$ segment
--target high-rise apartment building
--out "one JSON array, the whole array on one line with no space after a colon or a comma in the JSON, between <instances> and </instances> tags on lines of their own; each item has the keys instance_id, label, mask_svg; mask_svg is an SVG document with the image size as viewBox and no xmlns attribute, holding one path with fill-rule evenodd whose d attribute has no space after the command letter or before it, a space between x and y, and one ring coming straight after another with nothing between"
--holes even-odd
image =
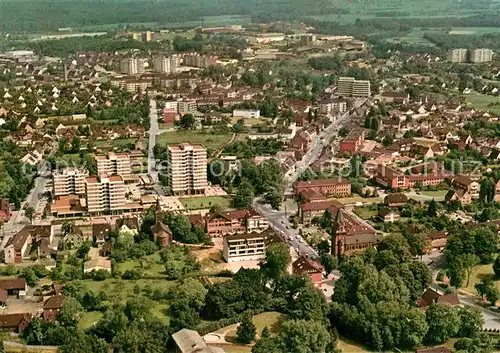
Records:
<instances>
[{"instance_id":1,"label":"high-rise apartment building","mask_svg":"<svg viewBox=\"0 0 500 353\"><path fill-rule=\"evenodd\" d=\"M121 176L112 176L102 175L99 177L90 177L86 178L85 186L86 194L86 203L88 212L92 215L110 212L117 212L124 209L126 197L125 198L126 190L124 182Z\"/></svg>"},{"instance_id":2,"label":"high-rise apartment building","mask_svg":"<svg viewBox=\"0 0 500 353\"><path fill-rule=\"evenodd\" d=\"M74 168L68 168L53 173L53 183L54 195L56 198L60 196L67 195L85 195L85 181L89 174L86 169Z\"/></svg>"},{"instance_id":3,"label":"high-rise apartment building","mask_svg":"<svg viewBox=\"0 0 500 353\"><path fill-rule=\"evenodd\" d=\"M348 97L366 97L370 96L371 88L370 81L366 80L357 80L352 77L340 77L338 81L338 89L337 91L339 96Z\"/></svg>"},{"instance_id":4,"label":"high-rise apartment building","mask_svg":"<svg viewBox=\"0 0 500 353\"><path fill-rule=\"evenodd\" d=\"M140 58L125 58L120 61L120 68L122 73L130 75L135 75L144 73L145 69L145 60Z\"/></svg>"},{"instance_id":5,"label":"high-rise apartment building","mask_svg":"<svg viewBox=\"0 0 500 353\"><path fill-rule=\"evenodd\" d=\"M141 42L150 42L154 40L155 33L150 31L146 31L141 33Z\"/></svg>"},{"instance_id":6,"label":"high-rise apartment building","mask_svg":"<svg viewBox=\"0 0 500 353\"><path fill-rule=\"evenodd\" d=\"M181 144L168 146L168 180L171 190L174 195L190 194L203 193L208 186L207 177L207 152L205 147L199 144L195 145L186 142Z\"/></svg>"},{"instance_id":7,"label":"high-rise apartment building","mask_svg":"<svg viewBox=\"0 0 500 353\"><path fill-rule=\"evenodd\" d=\"M453 63L462 63L467 61L467 49L460 48L458 49L454 49L449 52L448 57L448 61L449 61Z\"/></svg>"},{"instance_id":8,"label":"high-rise apartment building","mask_svg":"<svg viewBox=\"0 0 500 353\"><path fill-rule=\"evenodd\" d=\"M208 68L209 66L216 65L218 57L216 56L211 56L201 55L198 53L189 53L184 55L184 60L183 62L185 66L197 67L198 68Z\"/></svg>"},{"instance_id":9,"label":"high-rise apartment building","mask_svg":"<svg viewBox=\"0 0 500 353\"><path fill-rule=\"evenodd\" d=\"M178 71L179 63L180 60L178 56L174 55L170 56L161 56L154 58L153 63L153 68L155 72L165 73L170 74L176 73Z\"/></svg>"},{"instance_id":10,"label":"high-rise apartment building","mask_svg":"<svg viewBox=\"0 0 500 353\"><path fill-rule=\"evenodd\" d=\"M492 61L493 53L494 52L490 49L484 48L478 48L480 49L476 49L470 50L470 62L475 63L479 63L488 62Z\"/></svg>"},{"instance_id":11,"label":"high-rise apartment building","mask_svg":"<svg viewBox=\"0 0 500 353\"><path fill-rule=\"evenodd\" d=\"M130 156L124 153L118 154L111 152L106 155L96 155L95 159L97 170L97 174L100 175L104 174L111 175L117 175L126 176L132 174Z\"/></svg>"}]
</instances>

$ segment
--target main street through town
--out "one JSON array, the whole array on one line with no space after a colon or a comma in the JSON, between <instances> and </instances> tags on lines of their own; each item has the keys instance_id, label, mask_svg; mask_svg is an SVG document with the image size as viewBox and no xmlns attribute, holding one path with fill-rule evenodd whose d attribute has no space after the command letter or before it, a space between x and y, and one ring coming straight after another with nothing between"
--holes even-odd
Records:
<instances>
[{"instance_id":1,"label":"main street through town","mask_svg":"<svg viewBox=\"0 0 500 353\"><path fill-rule=\"evenodd\" d=\"M284 211L275 210L267 204L263 204L260 199L255 199L253 205L256 209L269 219L272 228L279 232L283 237L294 249L297 253L312 258L316 258L318 254L303 238L299 233L299 230L294 228L287 217L291 214ZM285 193L291 193L293 184L299 177L320 155L322 151L331 140L334 145L338 139L338 133L343 124L347 122L350 117L350 111L336 118L335 121L319 134L303 160L296 163L294 173L291 174L287 180L287 184L285 188ZM357 101L354 107L358 107L365 101Z\"/></svg>"}]
</instances>

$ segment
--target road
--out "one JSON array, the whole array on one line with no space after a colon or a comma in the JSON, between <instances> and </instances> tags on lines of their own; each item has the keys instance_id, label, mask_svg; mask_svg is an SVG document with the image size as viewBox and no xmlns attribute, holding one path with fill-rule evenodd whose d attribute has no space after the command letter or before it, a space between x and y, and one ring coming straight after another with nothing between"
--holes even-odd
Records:
<instances>
[{"instance_id":1,"label":"road","mask_svg":"<svg viewBox=\"0 0 500 353\"><path fill-rule=\"evenodd\" d=\"M318 254L312 247L308 245L300 235L298 229L294 229L288 219L288 215L281 211L273 210L270 205L261 203L261 199L255 199L253 203L253 207L263 214L267 218L270 220L271 227L279 232L299 254L313 258L317 258ZM340 116L316 137L313 144L306 155L304 160L296 163L294 173L288 177L285 193L292 193L292 185L298 178L319 156L325 146L324 142L329 142L338 132L342 126L350 118L350 112L347 112ZM355 107L361 106L364 102L364 100L355 101Z\"/></svg>"},{"instance_id":2,"label":"road","mask_svg":"<svg viewBox=\"0 0 500 353\"><path fill-rule=\"evenodd\" d=\"M150 102L150 112L149 116L150 120L149 139L148 150L148 173L152 179L155 184L158 182L158 173L155 168L155 164L154 147L156 143L156 137L160 132L158 121L158 113L156 101L151 99Z\"/></svg>"},{"instance_id":3,"label":"road","mask_svg":"<svg viewBox=\"0 0 500 353\"><path fill-rule=\"evenodd\" d=\"M483 307L476 302L475 299L469 296L458 294L459 301L463 305L469 305L477 307L482 313L485 322L483 326L484 329L498 329L500 326L500 314L488 309ZM432 274L433 282L434 282L431 286L432 288L442 294L444 290L435 283L437 276L440 270L444 267L446 262L442 253L438 252L433 252L430 254L422 256L422 261L427 264Z\"/></svg>"}]
</instances>

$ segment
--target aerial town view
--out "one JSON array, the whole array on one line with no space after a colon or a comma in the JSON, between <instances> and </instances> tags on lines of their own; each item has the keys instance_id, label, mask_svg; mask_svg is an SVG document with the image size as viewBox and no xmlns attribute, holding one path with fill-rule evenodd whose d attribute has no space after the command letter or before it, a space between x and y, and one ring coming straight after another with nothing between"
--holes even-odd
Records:
<instances>
[{"instance_id":1,"label":"aerial town view","mask_svg":"<svg viewBox=\"0 0 500 353\"><path fill-rule=\"evenodd\" d=\"M86 0L0 0L0 353L355 353L359 352L432 353L500 353L500 2L496 0Z\"/></svg>"}]
</instances>

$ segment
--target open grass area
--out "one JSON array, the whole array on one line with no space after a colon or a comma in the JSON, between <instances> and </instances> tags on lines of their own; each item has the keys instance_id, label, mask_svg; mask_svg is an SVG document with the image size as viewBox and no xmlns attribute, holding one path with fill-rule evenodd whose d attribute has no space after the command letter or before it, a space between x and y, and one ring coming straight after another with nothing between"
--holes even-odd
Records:
<instances>
[{"instance_id":1,"label":"open grass area","mask_svg":"<svg viewBox=\"0 0 500 353\"><path fill-rule=\"evenodd\" d=\"M160 257L158 253L149 256L144 259L136 261L135 260L131 260L121 263L117 263L117 269L122 272L124 272L128 270L141 269L143 270L146 276L163 277L165 276L165 269L164 265L160 263Z\"/></svg>"},{"instance_id":2,"label":"open grass area","mask_svg":"<svg viewBox=\"0 0 500 353\"><path fill-rule=\"evenodd\" d=\"M373 210L372 210L368 207L358 207L354 209L354 213L360 217L365 220L371 219L373 217L377 215L377 211Z\"/></svg>"},{"instance_id":3,"label":"open grass area","mask_svg":"<svg viewBox=\"0 0 500 353\"><path fill-rule=\"evenodd\" d=\"M455 34L474 35L492 34L496 34L500 33L500 28L494 27L453 27L451 31L450 30L450 34Z\"/></svg>"},{"instance_id":4,"label":"open grass area","mask_svg":"<svg viewBox=\"0 0 500 353\"><path fill-rule=\"evenodd\" d=\"M340 348L343 353L357 353L372 352L365 347L356 342L353 341L344 337L339 337L338 341L337 348Z\"/></svg>"},{"instance_id":5,"label":"open grass area","mask_svg":"<svg viewBox=\"0 0 500 353\"><path fill-rule=\"evenodd\" d=\"M90 312L86 312L83 314L79 324L79 328L82 330L85 330L92 327L95 323L101 319L103 315L101 312L97 311L92 311Z\"/></svg>"},{"instance_id":6,"label":"open grass area","mask_svg":"<svg viewBox=\"0 0 500 353\"><path fill-rule=\"evenodd\" d=\"M203 197L181 198L180 200L183 205L186 209L194 210L199 209L209 209L211 206L218 205L223 209L231 208L231 198L218 196L211 196L209 197Z\"/></svg>"},{"instance_id":7,"label":"open grass area","mask_svg":"<svg viewBox=\"0 0 500 353\"><path fill-rule=\"evenodd\" d=\"M433 197L438 198L444 198L446 195L448 191L446 190L440 190L436 191L421 191L421 194L425 196Z\"/></svg>"},{"instance_id":8,"label":"open grass area","mask_svg":"<svg viewBox=\"0 0 500 353\"><path fill-rule=\"evenodd\" d=\"M134 296L134 288L137 284L143 291L146 286L148 286L153 290L157 288L165 291L176 285L177 281L173 281L156 279L123 280L119 279L110 279L112 278L102 281L84 280L83 282L87 287L90 290L97 293L101 291L105 292L110 296L117 296L125 300Z\"/></svg>"},{"instance_id":9,"label":"open grass area","mask_svg":"<svg viewBox=\"0 0 500 353\"><path fill-rule=\"evenodd\" d=\"M193 144L202 144L208 149L216 150L221 148L228 143L231 139L232 134L220 134L204 133L200 131L171 131L163 133L157 137L157 143L165 145L176 144L189 141Z\"/></svg>"},{"instance_id":10,"label":"open grass area","mask_svg":"<svg viewBox=\"0 0 500 353\"><path fill-rule=\"evenodd\" d=\"M267 326L271 333L271 334L275 334L279 331L280 325L284 317L282 313L276 312L266 312L254 316L252 320L256 328L257 336L262 332L263 328ZM227 326L216 331L216 333L225 335L227 341L231 342L235 342L236 336L237 324Z\"/></svg>"},{"instance_id":11,"label":"open grass area","mask_svg":"<svg viewBox=\"0 0 500 353\"><path fill-rule=\"evenodd\" d=\"M470 94L460 96L465 99L467 103L467 105L475 109L479 110L486 111L496 114L500 114L500 98L498 97L491 96L479 94Z\"/></svg>"},{"instance_id":12,"label":"open grass area","mask_svg":"<svg viewBox=\"0 0 500 353\"><path fill-rule=\"evenodd\" d=\"M489 265L484 265L476 266L472 272L469 284L470 285L463 289L467 290L466 291L471 293L477 295L476 291L474 286L482 280L480 279L494 279L494 273L492 264L487 264ZM500 280L496 280L495 282L498 290L500 290Z\"/></svg>"},{"instance_id":13,"label":"open grass area","mask_svg":"<svg viewBox=\"0 0 500 353\"><path fill-rule=\"evenodd\" d=\"M358 195L357 196L353 196L344 198L340 198L336 200L345 205L346 204L351 204L359 202L366 203L366 202L373 203L378 203L383 201L383 199L379 197L368 198L364 198Z\"/></svg>"}]
</instances>

